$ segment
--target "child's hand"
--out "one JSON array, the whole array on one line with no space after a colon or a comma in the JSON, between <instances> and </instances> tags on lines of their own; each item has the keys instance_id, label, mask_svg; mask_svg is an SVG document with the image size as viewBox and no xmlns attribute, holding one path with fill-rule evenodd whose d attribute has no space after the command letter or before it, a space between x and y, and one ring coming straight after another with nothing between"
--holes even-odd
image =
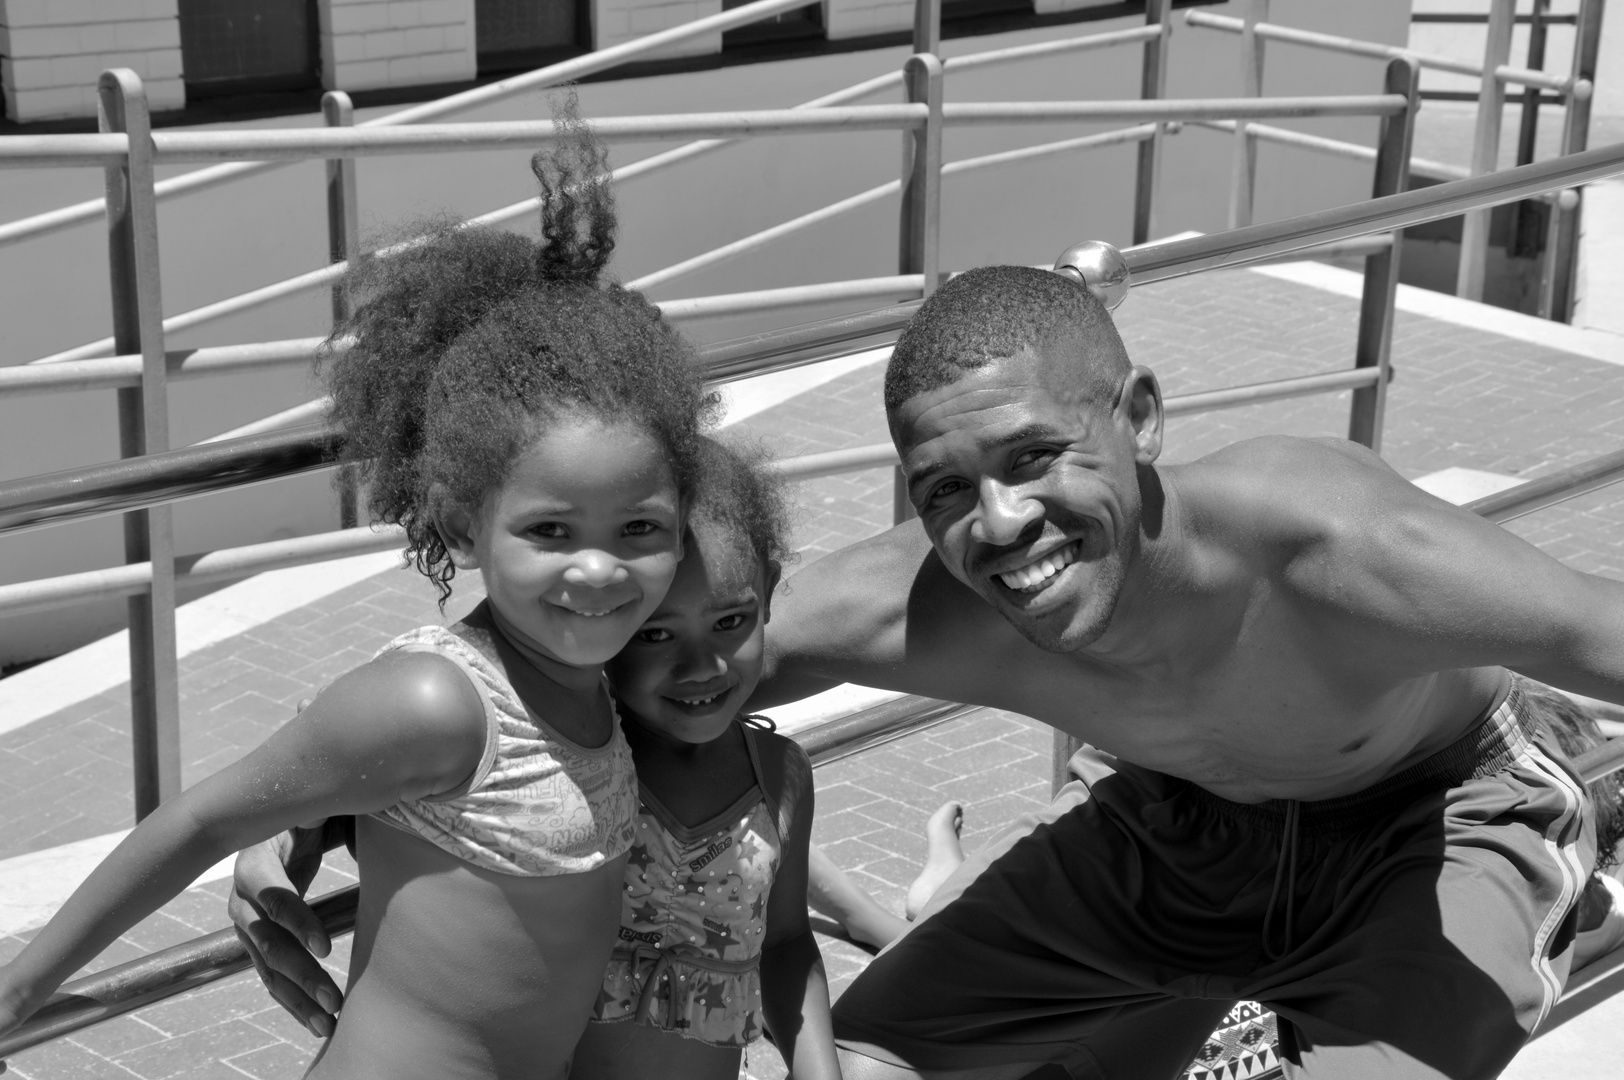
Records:
<instances>
[{"instance_id":1,"label":"child's hand","mask_svg":"<svg viewBox=\"0 0 1624 1080\"><path fill-rule=\"evenodd\" d=\"M331 1036L343 995L316 957L328 955L332 944L317 915L304 903L303 892L320 864L323 829L288 832L238 854L234 872L234 887L227 910L260 978L273 998L318 1038ZM314 868L306 868L313 857Z\"/></svg>"}]
</instances>

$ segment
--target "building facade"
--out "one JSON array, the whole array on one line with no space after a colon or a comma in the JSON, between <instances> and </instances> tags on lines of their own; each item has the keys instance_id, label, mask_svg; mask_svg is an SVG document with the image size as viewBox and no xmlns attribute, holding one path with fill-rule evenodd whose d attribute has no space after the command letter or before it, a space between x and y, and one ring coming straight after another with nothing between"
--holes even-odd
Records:
<instances>
[{"instance_id":1,"label":"building facade","mask_svg":"<svg viewBox=\"0 0 1624 1080\"><path fill-rule=\"evenodd\" d=\"M107 67L129 67L144 78L154 110L173 110L204 97L295 89L374 90L466 82L481 75L521 70L588 49L600 49L741 5L746 0L0 0L0 76L7 119L18 122L95 116L95 77ZM731 36L746 41L808 36L839 40L906 31L912 26L914 0L819 0L805 8ZM1124 6L1117 0L946 0L947 15L1005 10L1044 13L1096 6ZM661 58L702 56L723 50L721 33L673 46Z\"/></svg>"}]
</instances>

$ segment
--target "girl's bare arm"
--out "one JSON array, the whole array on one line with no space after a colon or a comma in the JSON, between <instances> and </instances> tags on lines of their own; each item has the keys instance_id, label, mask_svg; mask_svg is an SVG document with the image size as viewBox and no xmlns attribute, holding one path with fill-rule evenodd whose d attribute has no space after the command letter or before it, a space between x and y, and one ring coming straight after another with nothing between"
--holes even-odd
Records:
<instances>
[{"instance_id":1,"label":"girl's bare arm","mask_svg":"<svg viewBox=\"0 0 1624 1080\"><path fill-rule=\"evenodd\" d=\"M451 790L476 769L485 741L485 714L480 696L454 662L426 653L391 653L337 680L307 709L250 754L158 807L90 876L27 948L0 972L0 1032L15 1026L46 1001L60 983L222 858L298 824L324 817L375 811L402 801Z\"/></svg>"},{"instance_id":2,"label":"girl's bare arm","mask_svg":"<svg viewBox=\"0 0 1624 1080\"><path fill-rule=\"evenodd\" d=\"M774 736L761 741L775 752L763 754L764 782L778 789L778 801L790 823L784 837L783 856L769 895L765 941L761 962L763 1005L766 1023L795 1080L841 1080L832 1030L828 984L823 962L808 920L806 894L814 798L811 766L802 749L788 739Z\"/></svg>"}]
</instances>

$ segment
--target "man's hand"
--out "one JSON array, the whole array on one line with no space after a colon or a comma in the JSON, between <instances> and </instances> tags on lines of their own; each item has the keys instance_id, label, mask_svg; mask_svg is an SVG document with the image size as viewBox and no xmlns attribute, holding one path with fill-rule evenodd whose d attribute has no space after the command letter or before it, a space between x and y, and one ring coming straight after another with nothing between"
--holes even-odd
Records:
<instances>
[{"instance_id":1,"label":"man's hand","mask_svg":"<svg viewBox=\"0 0 1624 1080\"><path fill-rule=\"evenodd\" d=\"M302 898L320 867L323 854L341 841L346 820L337 819L280 835L237 855L233 889L227 911L260 977L272 997L318 1038L331 1036L343 994L316 958L328 955L332 944L318 917Z\"/></svg>"}]
</instances>

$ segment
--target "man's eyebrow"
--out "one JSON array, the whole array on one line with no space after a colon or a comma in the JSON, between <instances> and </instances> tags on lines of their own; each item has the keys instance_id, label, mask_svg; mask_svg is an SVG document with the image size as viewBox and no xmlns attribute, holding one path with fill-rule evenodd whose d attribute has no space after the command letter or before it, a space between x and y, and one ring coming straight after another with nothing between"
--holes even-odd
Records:
<instances>
[{"instance_id":1,"label":"man's eyebrow","mask_svg":"<svg viewBox=\"0 0 1624 1080\"><path fill-rule=\"evenodd\" d=\"M983 451L994 450L1029 441L1060 438L1062 434L1059 430L1047 424L1033 423L1003 434L977 439L977 448Z\"/></svg>"}]
</instances>

